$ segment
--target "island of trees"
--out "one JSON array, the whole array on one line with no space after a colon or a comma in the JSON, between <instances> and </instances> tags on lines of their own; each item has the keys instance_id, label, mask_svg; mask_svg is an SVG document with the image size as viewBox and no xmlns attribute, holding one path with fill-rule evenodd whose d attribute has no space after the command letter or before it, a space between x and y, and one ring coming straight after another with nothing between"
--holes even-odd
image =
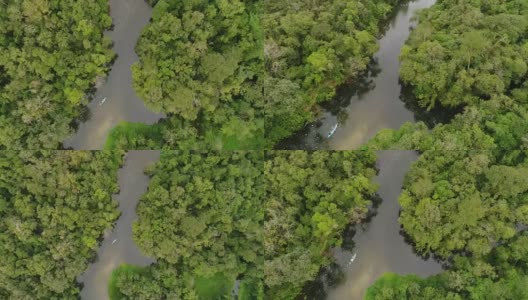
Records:
<instances>
[{"instance_id":1,"label":"island of trees","mask_svg":"<svg viewBox=\"0 0 528 300\"><path fill-rule=\"evenodd\" d=\"M95 257L95 252L105 231L110 229L119 215L116 201L112 199L112 194L118 192L117 179L117 170L122 162L122 154L114 152L64 151L0 151L0 299L78 299L80 287L75 278L86 270L88 265Z\"/></svg>"},{"instance_id":2,"label":"island of trees","mask_svg":"<svg viewBox=\"0 0 528 300\"><path fill-rule=\"evenodd\" d=\"M260 19L261 1L159 0L149 2L155 5L151 22L143 32L136 48L140 60L132 67L134 87L149 109L167 114L167 118L152 126L133 123L123 123L112 131L105 148L138 149L258 149L264 146L264 122L262 90L262 32Z\"/></svg>"},{"instance_id":3,"label":"island of trees","mask_svg":"<svg viewBox=\"0 0 528 300\"><path fill-rule=\"evenodd\" d=\"M256 151L192 152L162 151L160 161L147 171L151 178L148 191L141 199L137 209L138 219L133 228L134 239L144 254L156 258L157 263L144 268L125 265L114 271L110 284L111 299L226 299L230 296L237 279L240 284L238 300L262 299L263 289L263 228L264 214L263 153Z\"/></svg>"}]
</instances>

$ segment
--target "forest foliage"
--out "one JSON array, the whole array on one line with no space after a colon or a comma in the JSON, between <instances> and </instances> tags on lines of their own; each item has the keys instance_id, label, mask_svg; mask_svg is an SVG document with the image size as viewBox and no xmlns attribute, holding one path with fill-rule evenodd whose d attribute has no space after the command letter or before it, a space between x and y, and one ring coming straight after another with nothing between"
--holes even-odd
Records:
<instances>
[{"instance_id":1,"label":"forest foliage","mask_svg":"<svg viewBox=\"0 0 528 300\"><path fill-rule=\"evenodd\" d=\"M527 106L528 104L527 80L528 72L528 3L523 0L501 1L482 1L465 0L461 1L440 1L432 7L419 13L418 24L401 51L401 64L400 77L404 83L411 85L420 105L428 109L436 106L445 108L472 105L477 105L496 96L504 94Z\"/></svg>"},{"instance_id":2,"label":"forest foliage","mask_svg":"<svg viewBox=\"0 0 528 300\"><path fill-rule=\"evenodd\" d=\"M136 91L150 109L167 114L169 119L155 125L151 131L137 130L137 126L124 124L114 130L109 146L126 149L147 148L154 144L161 144L169 149L186 149L189 145L187 139L194 139L192 149L262 149L264 128L262 89L262 31L259 19L260 1L213 1L207 0L191 1L159 0L154 8L151 23L145 28L136 48L140 60L132 66L133 84ZM164 133L160 135L148 134L153 131ZM132 135L125 134L132 131Z\"/></svg>"},{"instance_id":3,"label":"forest foliage","mask_svg":"<svg viewBox=\"0 0 528 300\"><path fill-rule=\"evenodd\" d=\"M74 125L79 118L89 99L87 92L107 73L114 54L111 49L112 41L103 35L103 31L111 27L112 21L108 13L108 2L104 0L76 1L72 0L26 0L22 1L9 0L1 2L0 14L0 149L57 149L73 132Z\"/></svg>"},{"instance_id":4,"label":"forest foliage","mask_svg":"<svg viewBox=\"0 0 528 300\"><path fill-rule=\"evenodd\" d=\"M112 194L118 192L117 171L122 162L122 153L103 151L99 152L79 151L0 151L0 257L0 299L78 299L80 287L75 278L83 272L95 256L95 252L105 231L110 229L119 215L116 201L112 199Z\"/></svg>"},{"instance_id":5,"label":"forest foliage","mask_svg":"<svg viewBox=\"0 0 528 300\"><path fill-rule=\"evenodd\" d=\"M365 70L374 53L378 50L377 39L380 29L380 25L391 11L397 0L366 0L350 1L342 0L320 1L287 1L272 0L265 1L263 14L265 74L264 82L266 122L265 121L267 146L272 146L278 141L290 135L315 117L318 103L329 100L334 96L337 87Z\"/></svg>"},{"instance_id":6,"label":"forest foliage","mask_svg":"<svg viewBox=\"0 0 528 300\"><path fill-rule=\"evenodd\" d=\"M137 208L138 220L133 227L134 239L144 254L156 258L158 262L138 272L121 272L115 274L114 285L122 299L218 299L221 295L211 296L211 289L223 294L231 292L235 279L239 279L245 285L251 285L250 290L257 292L262 289L263 247L262 249L264 211L263 206L264 187L263 182L263 153L258 151L210 152L206 153L196 152L162 151L161 160L147 171L151 178L148 191L141 199Z\"/></svg>"},{"instance_id":7,"label":"forest foliage","mask_svg":"<svg viewBox=\"0 0 528 300\"><path fill-rule=\"evenodd\" d=\"M268 151L265 166L266 193L264 233L264 248L265 262L264 267L265 299L294 299L300 292L304 284L314 279L321 268L332 262L329 250L341 244L341 234L347 225L361 222L365 220L371 201L378 187L372 180L376 173L375 164L376 158L373 152L363 151L342 151L338 152L324 151L311 152L303 151Z\"/></svg>"}]
</instances>

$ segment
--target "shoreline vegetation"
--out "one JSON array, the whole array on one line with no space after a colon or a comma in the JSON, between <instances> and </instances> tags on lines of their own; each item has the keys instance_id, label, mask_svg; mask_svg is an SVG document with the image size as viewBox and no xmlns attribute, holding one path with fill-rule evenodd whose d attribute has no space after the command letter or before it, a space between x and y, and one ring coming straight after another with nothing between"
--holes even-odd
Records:
<instances>
[{"instance_id":1,"label":"shoreline vegetation","mask_svg":"<svg viewBox=\"0 0 528 300\"><path fill-rule=\"evenodd\" d=\"M376 174L376 155L369 151L267 151L264 172L267 195L265 206L266 216L264 226L264 253L265 257L264 268L264 299L296 299L305 284L315 279L321 268L333 262L329 250L342 244L342 234L347 226L367 221L369 206L374 202L377 186L372 180Z\"/></svg>"},{"instance_id":2,"label":"shoreline vegetation","mask_svg":"<svg viewBox=\"0 0 528 300\"><path fill-rule=\"evenodd\" d=\"M78 299L81 286L76 280L77 276L83 273L95 258L97 249L106 231L111 229L119 215L118 206L112 195L120 191L117 182L117 172L123 163L123 153L104 151L0 151L0 253L2 257L0 264L0 299Z\"/></svg>"},{"instance_id":3,"label":"shoreline vegetation","mask_svg":"<svg viewBox=\"0 0 528 300\"><path fill-rule=\"evenodd\" d=\"M109 287L112 299L219 299L230 296L236 279L240 282L238 300L261 299L263 291L262 280L263 251L262 246L262 233L264 212L262 204L264 195L262 169L263 156L261 151L188 152L176 151L162 151L160 161L145 171L151 178L148 191L139 202L137 209L138 219L133 225L134 241L145 255L156 258L156 263L143 268L127 265L121 266L113 272Z\"/></svg>"}]
</instances>

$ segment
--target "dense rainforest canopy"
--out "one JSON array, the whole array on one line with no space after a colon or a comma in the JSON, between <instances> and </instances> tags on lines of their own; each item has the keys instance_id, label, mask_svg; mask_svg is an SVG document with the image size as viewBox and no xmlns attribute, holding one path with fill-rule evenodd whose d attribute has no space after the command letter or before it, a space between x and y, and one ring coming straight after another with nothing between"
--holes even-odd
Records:
<instances>
[{"instance_id":1,"label":"dense rainforest canopy","mask_svg":"<svg viewBox=\"0 0 528 300\"><path fill-rule=\"evenodd\" d=\"M111 50L111 41L103 35L103 31L110 28L112 21L108 13L108 2L104 0L77 1L73 0L7 0L0 3L0 149L58 149L60 145L73 131L74 124L88 101L86 94L93 85L105 75L114 56Z\"/></svg>"},{"instance_id":2,"label":"dense rainforest canopy","mask_svg":"<svg viewBox=\"0 0 528 300\"><path fill-rule=\"evenodd\" d=\"M411 168L406 177L402 193L399 199L401 206L400 221L406 234L410 236L417 250L424 254L432 252L443 258L448 258L455 253L462 253L476 257L488 254L495 245L516 237L518 226L528 225L528 165L527 152L523 151L515 155L497 156L491 151L472 150L474 151L425 151Z\"/></svg>"},{"instance_id":3,"label":"dense rainforest canopy","mask_svg":"<svg viewBox=\"0 0 528 300\"><path fill-rule=\"evenodd\" d=\"M347 225L362 222L366 218L369 206L377 188L372 180L376 173L375 165L376 158L373 152L363 151L342 151L338 152L324 151L313 152L301 151L268 151L265 166L266 193L264 233L264 247L265 263L264 267L265 283L265 299L294 299L308 281L314 280L321 267L331 262L330 248L341 245L341 234Z\"/></svg>"},{"instance_id":4,"label":"dense rainforest canopy","mask_svg":"<svg viewBox=\"0 0 528 300\"><path fill-rule=\"evenodd\" d=\"M366 0L350 1L342 0L320 1L290 1L270 0L265 2L263 15L265 68L264 86L266 106L266 141L269 147L301 128L305 123L313 120L316 109L316 103L329 100L335 93L336 88L348 80L354 80L354 76L365 70L372 56L378 49L377 40L380 24L399 0Z\"/></svg>"},{"instance_id":5,"label":"dense rainforest canopy","mask_svg":"<svg viewBox=\"0 0 528 300\"><path fill-rule=\"evenodd\" d=\"M524 0L512 0L504 1L464 0L462 1L439 1L432 8L423 10L418 17L419 23L402 49L400 75L403 82L412 86L419 103L422 107L430 109L436 106L445 107L453 107L469 105L477 105L495 96L505 94L528 106L527 78L528 74L528 3Z\"/></svg>"},{"instance_id":6,"label":"dense rainforest canopy","mask_svg":"<svg viewBox=\"0 0 528 300\"><path fill-rule=\"evenodd\" d=\"M262 280L263 256L262 242L264 213L263 206L264 187L263 180L263 153L258 151L209 153L168 151L163 151L159 162L147 172L151 177L148 191L141 199L137 209L138 219L133 228L135 241L144 254L157 258L158 263L142 269L136 269L126 266L114 274L111 291L122 299L217 299L230 294L236 278L242 281L238 299L253 299L263 292Z\"/></svg>"},{"instance_id":7,"label":"dense rainforest canopy","mask_svg":"<svg viewBox=\"0 0 528 300\"><path fill-rule=\"evenodd\" d=\"M256 149L262 147L264 130L262 88L262 32L259 19L260 1L160 0L154 7L151 24L144 30L136 48L140 60L132 66L134 87L149 109L167 114L169 119L150 127L126 123L114 130L106 147L134 149L151 148L160 145L169 149Z\"/></svg>"},{"instance_id":8,"label":"dense rainforest canopy","mask_svg":"<svg viewBox=\"0 0 528 300\"><path fill-rule=\"evenodd\" d=\"M82 273L94 257L98 242L118 217L117 204L111 195L118 191L117 180L117 170L122 162L122 154L113 152L55 151L0 151L0 299L78 299L80 288L75 278Z\"/></svg>"}]
</instances>

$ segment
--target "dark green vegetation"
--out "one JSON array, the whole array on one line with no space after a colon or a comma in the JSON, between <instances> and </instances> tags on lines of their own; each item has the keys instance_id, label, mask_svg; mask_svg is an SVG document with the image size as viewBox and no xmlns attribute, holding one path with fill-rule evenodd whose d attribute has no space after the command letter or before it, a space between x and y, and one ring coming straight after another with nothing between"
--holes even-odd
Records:
<instances>
[{"instance_id":1,"label":"dark green vegetation","mask_svg":"<svg viewBox=\"0 0 528 300\"><path fill-rule=\"evenodd\" d=\"M477 105L495 96L505 94L524 104L528 104L527 82L528 66L528 3L524 0L492 1L472 0L462 1L440 1L430 9L423 10L418 17L419 24L403 48L401 55L401 79L412 86L421 106L429 109L436 106L451 107L470 105Z\"/></svg>"},{"instance_id":2,"label":"dark green vegetation","mask_svg":"<svg viewBox=\"0 0 528 300\"><path fill-rule=\"evenodd\" d=\"M235 279L241 280L247 297L238 299L259 299L252 296L262 294L263 236L262 229L264 217L263 204L263 177L262 170L263 154L258 151L209 153L163 151L159 162L147 171L151 178L148 191L140 201L137 209L138 219L133 228L135 241L145 254L157 258L157 263L143 269L130 269L126 267L113 274L110 288L115 299L220 299L226 295L230 295Z\"/></svg>"},{"instance_id":3,"label":"dark green vegetation","mask_svg":"<svg viewBox=\"0 0 528 300\"><path fill-rule=\"evenodd\" d=\"M111 278L110 276L108 287L108 294L110 299L121 299L122 295L117 287L118 283L118 278L123 281L123 278L127 278L129 276L143 276L148 275L144 273L149 269L138 266L127 264L123 264L116 269L112 271Z\"/></svg>"},{"instance_id":4,"label":"dark green vegetation","mask_svg":"<svg viewBox=\"0 0 528 300\"><path fill-rule=\"evenodd\" d=\"M168 149L257 149L263 147L263 108L261 75L262 71L262 35L260 26L258 1L220 1L200 0L196 1L162 0L157 2L153 12L152 22L144 31L136 48L140 60L132 67L135 90L151 110L168 114L168 118L148 130L126 123L112 131L107 147L132 149L150 148L154 145L162 145Z\"/></svg>"},{"instance_id":5,"label":"dark green vegetation","mask_svg":"<svg viewBox=\"0 0 528 300\"><path fill-rule=\"evenodd\" d=\"M267 192L264 245L265 257L264 273L265 277L265 299L294 299L299 293L305 283L314 279L321 267L332 262L329 248L341 245L341 234L348 224L361 222L366 218L369 206L377 188L372 179L375 175L375 156L372 152L360 151L347 151L337 152L323 151L317 152L295 151L269 151L265 166L266 188Z\"/></svg>"},{"instance_id":6,"label":"dark green vegetation","mask_svg":"<svg viewBox=\"0 0 528 300\"><path fill-rule=\"evenodd\" d=\"M400 221L405 231L415 243L416 250L425 254L432 252L443 258L448 258L456 252L478 257L488 254L496 244L509 240L516 236L520 224L528 224L528 165L527 152L523 151L516 154L496 155L491 151L476 151L425 151L411 168L406 177L403 190L399 200L401 207Z\"/></svg>"},{"instance_id":7,"label":"dark green vegetation","mask_svg":"<svg viewBox=\"0 0 528 300\"><path fill-rule=\"evenodd\" d=\"M0 3L0 149L56 149L73 131L73 125L88 101L86 94L93 85L105 75L114 56L111 50L111 41L103 36L103 32L111 26L112 21L108 13L108 2L104 0L78 1L72 0L23 0L7 0Z\"/></svg>"},{"instance_id":8,"label":"dark green vegetation","mask_svg":"<svg viewBox=\"0 0 528 300\"><path fill-rule=\"evenodd\" d=\"M368 290L367 299L528 299L528 236L525 230L528 223L528 4L524 1L467 1L441 1L420 14L418 26L402 51L402 79L412 87L420 105L428 109L435 108L464 107L464 111L446 124L438 124L431 131L422 123L404 125L398 130L383 130L364 148L385 149L415 149L421 151L421 156L408 173L400 200L402 208L400 219L403 228L421 254L433 254L448 261L448 271L425 279L412 276L385 275Z\"/></svg>"},{"instance_id":9,"label":"dark green vegetation","mask_svg":"<svg viewBox=\"0 0 528 300\"><path fill-rule=\"evenodd\" d=\"M75 278L86 269L94 255L104 231L110 228L119 215L111 195L118 191L117 180L117 170L122 162L120 153L104 152L62 151L0 151L0 299L78 299L80 290Z\"/></svg>"},{"instance_id":10,"label":"dark green vegetation","mask_svg":"<svg viewBox=\"0 0 528 300\"><path fill-rule=\"evenodd\" d=\"M263 15L263 25L265 33L264 49L266 76L264 81L266 108L266 141L269 146L290 135L308 122L313 120L317 109L316 104L330 99L334 96L336 88L365 70L372 56L378 49L377 40L380 24L398 1L394 0L362 0L352 1L342 0L320 1L289 1L271 0L265 2L265 11Z\"/></svg>"},{"instance_id":11,"label":"dark green vegetation","mask_svg":"<svg viewBox=\"0 0 528 300\"><path fill-rule=\"evenodd\" d=\"M406 150L410 149L423 151L428 150L438 150L446 151L479 149L484 150L492 150L497 153L502 152L516 153L522 149L528 148L528 107L518 103L505 95L494 97L478 106L468 106L464 112L454 117L450 123L436 125L431 131L424 123L406 123L399 130L386 129L381 131L362 148L383 150L394 149Z\"/></svg>"}]
</instances>

